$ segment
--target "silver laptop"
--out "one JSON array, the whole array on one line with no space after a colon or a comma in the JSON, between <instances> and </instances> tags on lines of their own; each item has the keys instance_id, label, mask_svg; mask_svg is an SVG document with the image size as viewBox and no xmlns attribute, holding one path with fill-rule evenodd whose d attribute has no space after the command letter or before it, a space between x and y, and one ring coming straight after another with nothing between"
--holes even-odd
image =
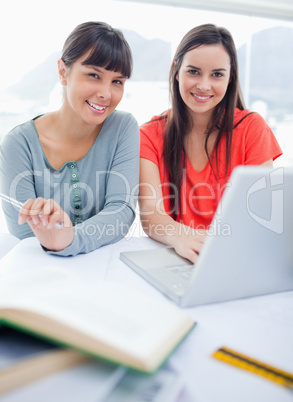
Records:
<instances>
[{"instance_id":1,"label":"silver laptop","mask_svg":"<svg viewBox=\"0 0 293 402\"><path fill-rule=\"evenodd\" d=\"M192 264L175 253L174 249L164 246L157 249L121 252L120 258L131 268L166 295L183 307L219 302L285 291L293 289L293 168L273 168L257 166L242 166L234 169L227 187L212 222L210 230L196 264Z\"/></svg>"}]
</instances>

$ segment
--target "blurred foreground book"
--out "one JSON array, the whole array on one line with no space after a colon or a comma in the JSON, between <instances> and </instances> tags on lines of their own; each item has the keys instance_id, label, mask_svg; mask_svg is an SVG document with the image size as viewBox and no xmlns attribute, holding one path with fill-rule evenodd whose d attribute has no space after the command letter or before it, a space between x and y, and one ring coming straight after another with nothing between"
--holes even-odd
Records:
<instances>
[{"instance_id":1,"label":"blurred foreground book","mask_svg":"<svg viewBox=\"0 0 293 402\"><path fill-rule=\"evenodd\" d=\"M131 402L145 401L152 402L174 402L181 401L180 397L184 391L183 383L181 378L176 371L166 365L153 374L146 374L132 371L117 365L88 358L73 351L60 348L50 343L6 327L1 327L0 334L0 402L22 402L26 401L35 402L62 402L66 401L75 402Z\"/></svg>"},{"instance_id":2,"label":"blurred foreground book","mask_svg":"<svg viewBox=\"0 0 293 402\"><path fill-rule=\"evenodd\" d=\"M82 363L90 359L85 356L70 349L64 349L45 341L7 327L3 326L0 329L0 395L17 388L44 377Z\"/></svg>"},{"instance_id":3,"label":"blurred foreground book","mask_svg":"<svg viewBox=\"0 0 293 402\"><path fill-rule=\"evenodd\" d=\"M170 354L186 336L195 324L188 314L166 300L156 300L128 287L109 281L101 280L93 284L84 282L79 278L56 264L59 260L41 251L39 245L26 238L12 248L1 260L0 295L0 323L5 325L34 335L63 347L75 350L89 356L116 363L142 372L151 373L156 371L166 360ZM40 253L39 264L28 268L20 265L28 253ZM14 272L15 268L22 267Z\"/></svg>"}]
</instances>

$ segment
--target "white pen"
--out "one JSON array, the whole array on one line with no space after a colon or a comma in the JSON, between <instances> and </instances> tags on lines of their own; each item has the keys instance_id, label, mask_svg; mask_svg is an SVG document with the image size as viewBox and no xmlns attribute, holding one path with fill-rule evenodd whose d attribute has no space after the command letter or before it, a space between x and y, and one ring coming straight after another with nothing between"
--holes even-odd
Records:
<instances>
[{"instance_id":1,"label":"white pen","mask_svg":"<svg viewBox=\"0 0 293 402\"><path fill-rule=\"evenodd\" d=\"M2 193L0 193L0 199L2 199L4 201L9 203L14 206L19 210L23 207L24 203L22 203L13 198L6 195ZM63 223L61 222L56 222L55 225L56 228L61 228L63 227ZM40 218L41 220L42 218L39 214Z\"/></svg>"},{"instance_id":2,"label":"white pen","mask_svg":"<svg viewBox=\"0 0 293 402\"><path fill-rule=\"evenodd\" d=\"M20 210L24 204L11 197L8 196L2 193L0 193L0 198L5 201L11 204L16 207Z\"/></svg>"}]
</instances>

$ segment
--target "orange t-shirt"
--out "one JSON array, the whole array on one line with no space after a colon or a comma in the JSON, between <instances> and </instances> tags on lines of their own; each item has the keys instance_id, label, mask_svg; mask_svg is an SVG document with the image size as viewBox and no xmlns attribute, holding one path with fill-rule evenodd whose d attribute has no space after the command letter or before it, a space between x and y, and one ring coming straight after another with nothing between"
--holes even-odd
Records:
<instances>
[{"instance_id":1,"label":"orange t-shirt","mask_svg":"<svg viewBox=\"0 0 293 402\"><path fill-rule=\"evenodd\" d=\"M215 164L214 169L217 175L216 179L209 162L202 171L195 171L192 166L186 155L186 170L181 189L181 202L180 213L176 220L190 227L201 229L208 229L226 185L232 170L239 165L259 165L270 159L274 160L283 153L273 133L262 117L257 113L253 113L243 119L233 131L230 166L226 179L225 176L225 155L226 151L225 140L225 135L221 138L218 151L218 171ZM168 174L166 174L164 161L162 157L163 149L163 138L166 121L166 119L160 119L161 116L154 116L151 121L141 126L140 131L141 140L140 157L150 160L158 166L161 180L165 211L170 215L172 215L168 182ZM250 112L249 111L236 109L234 117L234 125ZM213 161L214 150L210 157Z\"/></svg>"}]
</instances>

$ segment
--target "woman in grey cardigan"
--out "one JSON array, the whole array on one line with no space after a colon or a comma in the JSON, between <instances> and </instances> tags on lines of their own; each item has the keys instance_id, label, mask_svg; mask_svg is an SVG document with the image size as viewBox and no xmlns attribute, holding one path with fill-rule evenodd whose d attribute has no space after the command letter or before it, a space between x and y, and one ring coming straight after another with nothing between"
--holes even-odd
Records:
<instances>
[{"instance_id":1,"label":"woman in grey cardigan","mask_svg":"<svg viewBox=\"0 0 293 402\"><path fill-rule=\"evenodd\" d=\"M62 105L59 110L39 116L15 128L3 138L0 153L0 178L1 192L25 204L19 213L16 208L8 203L2 203L9 231L20 239L35 235L45 250L58 255L66 256L89 252L101 246L115 242L124 237L135 217L135 208L138 189L139 153L139 130L137 122L131 114L115 110L123 96L125 80L130 77L132 69L132 58L129 46L121 32L102 22L87 22L76 27L65 42L62 56L58 63L59 78L64 90L64 97Z\"/></svg>"}]
</instances>

